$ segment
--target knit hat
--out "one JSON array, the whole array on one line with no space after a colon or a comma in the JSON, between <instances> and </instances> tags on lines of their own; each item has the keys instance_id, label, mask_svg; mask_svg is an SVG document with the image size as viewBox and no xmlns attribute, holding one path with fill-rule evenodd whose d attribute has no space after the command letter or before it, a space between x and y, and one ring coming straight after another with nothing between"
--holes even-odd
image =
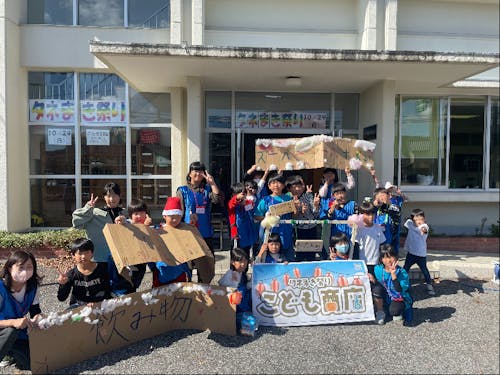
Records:
<instances>
[{"instance_id":1,"label":"knit hat","mask_svg":"<svg viewBox=\"0 0 500 375\"><path fill-rule=\"evenodd\" d=\"M179 197L168 197L164 209L162 213L163 216L182 215L181 203Z\"/></svg>"}]
</instances>

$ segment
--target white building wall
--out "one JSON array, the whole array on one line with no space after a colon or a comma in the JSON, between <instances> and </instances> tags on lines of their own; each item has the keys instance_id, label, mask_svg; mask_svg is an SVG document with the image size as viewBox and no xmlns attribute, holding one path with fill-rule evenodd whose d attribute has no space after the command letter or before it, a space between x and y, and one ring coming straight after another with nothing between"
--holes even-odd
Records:
<instances>
[{"instance_id":1,"label":"white building wall","mask_svg":"<svg viewBox=\"0 0 500 375\"><path fill-rule=\"evenodd\" d=\"M472 52L499 52L498 38L499 16L499 2L463 1L458 2L444 1L398 0L398 29L397 46L398 50Z\"/></svg>"},{"instance_id":2,"label":"white building wall","mask_svg":"<svg viewBox=\"0 0 500 375\"><path fill-rule=\"evenodd\" d=\"M293 48L359 49L358 35L358 1L330 0L258 0L252 1L216 0L206 1L205 44L220 46L272 47Z\"/></svg>"}]
</instances>

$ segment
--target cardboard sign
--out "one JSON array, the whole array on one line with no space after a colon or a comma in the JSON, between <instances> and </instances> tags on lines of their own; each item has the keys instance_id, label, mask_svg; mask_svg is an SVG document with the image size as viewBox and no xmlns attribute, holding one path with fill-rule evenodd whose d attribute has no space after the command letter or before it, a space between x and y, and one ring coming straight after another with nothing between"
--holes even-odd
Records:
<instances>
[{"instance_id":1,"label":"cardboard sign","mask_svg":"<svg viewBox=\"0 0 500 375\"><path fill-rule=\"evenodd\" d=\"M272 205L269 206L269 211L272 215L276 216L280 216L289 213L296 213L296 207L293 200L289 200L291 201L288 201Z\"/></svg>"},{"instance_id":2,"label":"cardboard sign","mask_svg":"<svg viewBox=\"0 0 500 375\"><path fill-rule=\"evenodd\" d=\"M261 326L299 326L325 324L367 321L374 321L374 312L370 284L365 263L359 260L353 261L329 261L280 264L255 264L253 268L252 283L252 294L253 314Z\"/></svg>"},{"instance_id":3,"label":"cardboard sign","mask_svg":"<svg viewBox=\"0 0 500 375\"><path fill-rule=\"evenodd\" d=\"M115 299L105 301L93 308L91 313L85 318L90 308L83 308L51 314L42 323L46 329L34 329L29 333L31 360L31 369L33 373L47 373L102 354L169 331L179 329L191 329L206 330L232 336L236 335L235 305L231 304L233 289L203 284L176 283L143 292L134 293Z\"/></svg>"},{"instance_id":4,"label":"cardboard sign","mask_svg":"<svg viewBox=\"0 0 500 375\"><path fill-rule=\"evenodd\" d=\"M374 166L373 157L373 152L375 148L375 144L364 140L359 140L321 135L310 136L312 137L299 138L277 139L257 139L255 149L256 160L255 164L264 170L273 165L282 170L292 170L311 169L328 167L340 169L344 169L348 166L353 170L357 170L363 167L369 170Z\"/></svg>"},{"instance_id":5,"label":"cardboard sign","mask_svg":"<svg viewBox=\"0 0 500 375\"><path fill-rule=\"evenodd\" d=\"M106 224L103 230L103 233L109 246L114 261L120 274L129 279L129 275L126 266L152 262L162 261L170 265L175 265L206 256L213 259L213 256L198 230L194 226L182 223L176 228L160 229L153 229L148 226L141 224L131 224L127 223L118 225L114 224Z\"/></svg>"},{"instance_id":6,"label":"cardboard sign","mask_svg":"<svg viewBox=\"0 0 500 375\"><path fill-rule=\"evenodd\" d=\"M297 239L295 243L295 251L298 252L315 252L320 253L322 252L323 244L323 240L303 240Z\"/></svg>"}]
</instances>

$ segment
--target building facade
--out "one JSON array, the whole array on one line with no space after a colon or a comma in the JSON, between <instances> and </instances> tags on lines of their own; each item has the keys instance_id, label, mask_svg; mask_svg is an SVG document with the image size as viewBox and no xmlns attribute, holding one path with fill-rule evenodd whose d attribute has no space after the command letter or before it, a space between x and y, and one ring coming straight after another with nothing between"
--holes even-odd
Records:
<instances>
[{"instance_id":1,"label":"building facade","mask_svg":"<svg viewBox=\"0 0 500 375\"><path fill-rule=\"evenodd\" d=\"M254 0L0 0L0 209L0 230L19 231L37 227L70 227L72 211L87 201L92 193L101 195L103 185L111 180L121 183L125 204L134 196L145 200L158 221L166 198L185 182L188 163L198 160L205 162L225 187L239 178L255 160L254 145L257 138L297 137L324 134L371 140L376 143L375 166L380 180L394 182L410 197L403 214L416 207L424 209L435 232L472 234L484 232L499 219L498 195L500 186L499 43L499 3L495 0ZM358 200L370 193L374 186L367 171L357 171L357 189L351 197ZM319 187L320 171L304 172L308 181Z\"/></svg>"}]
</instances>

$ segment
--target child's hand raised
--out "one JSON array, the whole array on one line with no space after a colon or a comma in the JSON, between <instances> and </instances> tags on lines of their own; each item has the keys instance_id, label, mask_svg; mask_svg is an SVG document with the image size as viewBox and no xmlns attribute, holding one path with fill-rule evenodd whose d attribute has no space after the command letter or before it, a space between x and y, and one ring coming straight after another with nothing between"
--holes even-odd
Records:
<instances>
[{"instance_id":1,"label":"child's hand raised","mask_svg":"<svg viewBox=\"0 0 500 375\"><path fill-rule=\"evenodd\" d=\"M318 192L314 195L313 204L316 208L319 208L321 200L321 199Z\"/></svg>"},{"instance_id":2,"label":"child's hand raised","mask_svg":"<svg viewBox=\"0 0 500 375\"><path fill-rule=\"evenodd\" d=\"M59 275L57 281L60 285L64 285L64 284L68 283L69 279L67 276L67 272L63 273L59 270L58 271Z\"/></svg>"},{"instance_id":3,"label":"child's hand raised","mask_svg":"<svg viewBox=\"0 0 500 375\"><path fill-rule=\"evenodd\" d=\"M306 185L306 192L311 193L313 192L313 185Z\"/></svg>"},{"instance_id":4,"label":"child's hand raised","mask_svg":"<svg viewBox=\"0 0 500 375\"><path fill-rule=\"evenodd\" d=\"M122 215L120 215L115 218L115 224L122 224L126 223L126 217Z\"/></svg>"},{"instance_id":5,"label":"child's hand raised","mask_svg":"<svg viewBox=\"0 0 500 375\"><path fill-rule=\"evenodd\" d=\"M85 204L88 205L92 207L95 207L95 204L96 202L99 198L97 195L94 199L94 195L92 192L90 200Z\"/></svg>"}]
</instances>

